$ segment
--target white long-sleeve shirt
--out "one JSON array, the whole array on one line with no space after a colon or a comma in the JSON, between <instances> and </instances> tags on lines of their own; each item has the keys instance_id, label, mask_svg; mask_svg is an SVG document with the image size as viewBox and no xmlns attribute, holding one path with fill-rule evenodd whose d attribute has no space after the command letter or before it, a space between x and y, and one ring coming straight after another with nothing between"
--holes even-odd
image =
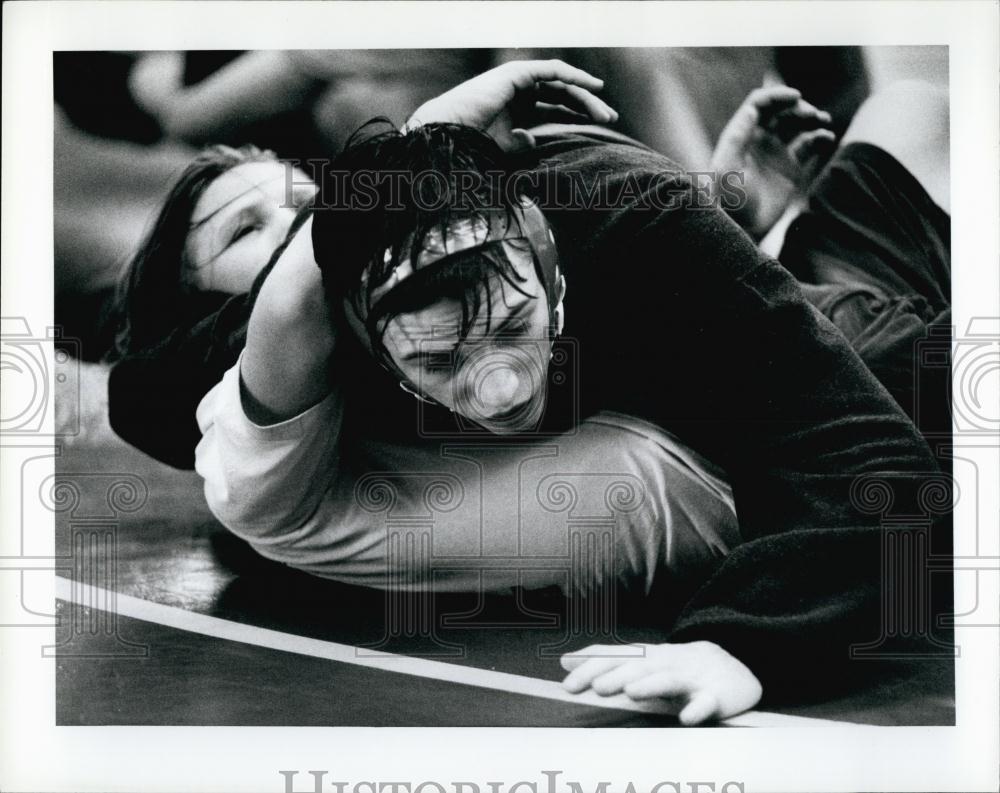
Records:
<instances>
[{"instance_id":1,"label":"white long-sleeve shirt","mask_svg":"<svg viewBox=\"0 0 1000 793\"><path fill-rule=\"evenodd\" d=\"M369 441L349 444L341 436L346 408L338 391L292 419L263 427L248 420L241 404L238 362L201 402L196 415L203 437L196 450L196 469L204 479L207 502L219 521L266 557L323 577L354 584L409 590L432 588L437 591L504 591L513 586L558 586L568 594L612 582L648 589L658 576L701 577L740 540L730 488L716 468L672 437L650 424L616 414L600 414L583 422L574 434L520 446L499 446L481 442L390 444Z\"/></svg>"}]
</instances>

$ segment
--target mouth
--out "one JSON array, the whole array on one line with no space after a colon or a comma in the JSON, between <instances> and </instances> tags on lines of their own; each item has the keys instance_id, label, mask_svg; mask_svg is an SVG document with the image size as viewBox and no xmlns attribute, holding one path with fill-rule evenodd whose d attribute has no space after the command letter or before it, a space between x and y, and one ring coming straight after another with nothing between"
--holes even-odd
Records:
<instances>
[{"instance_id":1,"label":"mouth","mask_svg":"<svg viewBox=\"0 0 1000 793\"><path fill-rule=\"evenodd\" d=\"M491 423L502 423L511 421L526 412L530 406L530 399L508 410L499 413L495 413L488 416L484 416L485 420Z\"/></svg>"},{"instance_id":2,"label":"mouth","mask_svg":"<svg viewBox=\"0 0 1000 793\"><path fill-rule=\"evenodd\" d=\"M500 413L489 415L482 415L475 421L494 434L505 435L534 432L544 412L545 399L531 398L515 407Z\"/></svg>"}]
</instances>

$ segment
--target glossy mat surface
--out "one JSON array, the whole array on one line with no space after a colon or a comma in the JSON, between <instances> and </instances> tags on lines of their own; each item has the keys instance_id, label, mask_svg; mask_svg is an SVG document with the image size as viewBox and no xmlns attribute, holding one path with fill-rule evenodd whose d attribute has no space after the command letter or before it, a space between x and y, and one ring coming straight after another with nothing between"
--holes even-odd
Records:
<instances>
[{"instance_id":1,"label":"glossy mat surface","mask_svg":"<svg viewBox=\"0 0 1000 793\"><path fill-rule=\"evenodd\" d=\"M57 459L57 491L65 496L56 515L57 552L73 559L73 570L60 575L148 602L284 634L291 648L297 636L350 646L361 655L385 652L547 681L562 679L558 655L599 641L657 641L662 632L648 610L620 600L615 606L614 631L586 630L586 620L567 612L567 602L552 592L519 592L507 597L448 596L390 601L384 593L317 579L261 559L219 525L204 508L197 476L160 466L132 449L106 443L69 445ZM108 615L115 604L97 603L86 609L63 600L57 668L57 723L69 725L159 724L164 725L525 726L670 726L676 722L669 716L598 707L380 669L207 635L141 618ZM789 715L871 724L941 725L954 723L953 666L949 659L910 661L893 676L830 701L779 709ZM399 622L400 609L412 609L412 620Z\"/></svg>"}]
</instances>

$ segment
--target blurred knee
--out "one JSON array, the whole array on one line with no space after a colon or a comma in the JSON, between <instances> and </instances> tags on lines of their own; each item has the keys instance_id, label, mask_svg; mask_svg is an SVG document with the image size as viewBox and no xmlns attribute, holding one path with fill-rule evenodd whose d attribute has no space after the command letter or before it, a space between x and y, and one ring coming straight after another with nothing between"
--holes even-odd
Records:
<instances>
[{"instance_id":1,"label":"blurred knee","mask_svg":"<svg viewBox=\"0 0 1000 793\"><path fill-rule=\"evenodd\" d=\"M949 124L949 98L947 90L920 80L905 80L896 82L868 98L859 109L845 134L844 141L864 141L885 147L926 148L947 143Z\"/></svg>"},{"instance_id":2,"label":"blurred knee","mask_svg":"<svg viewBox=\"0 0 1000 793\"><path fill-rule=\"evenodd\" d=\"M949 95L947 89L924 81L916 80L902 80L891 84L868 99L865 104L872 104L874 112L883 112L889 115L902 127L901 131L921 133L926 137L936 135L947 135L949 111ZM913 129L902 125L905 123L913 124Z\"/></svg>"},{"instance_id":3,"label":"blurred knee","mask_svg":"<svg viewBox=\"0 0 1000 793\"><path fill-rule=\"evenodd\" d=\"M894 83L868 98L858 111L843 138L842 143L863 142L878 146L892 155L917 178L935 201L947 211L949 207L949 96L947 90L920 80L906 80Z\"/></svg>"}]
</instances>

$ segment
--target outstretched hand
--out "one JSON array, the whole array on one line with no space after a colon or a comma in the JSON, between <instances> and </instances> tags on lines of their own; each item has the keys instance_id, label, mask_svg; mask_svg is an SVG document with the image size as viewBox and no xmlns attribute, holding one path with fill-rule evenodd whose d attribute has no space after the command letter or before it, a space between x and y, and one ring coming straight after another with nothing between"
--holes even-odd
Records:
<instances>
[{"instance_id":1,"label":"outstretched hand","mask_svg":"<svg viewBox=\"0 0 1000 793\"><path fill-rule=\"evenodd\" d=\"M420 106L407 123L407 127L436 122L463 124L489 132L505 150L514 150L535 145L533 139L524 127L548 122L577 123L611 123L617 120L618 113L592 93L603 88L603 81L559 60L508 62L467 81Z\"/></svg>"},{"instance_id":2,"label":"outstretched hand","mask_svg":"<svg viewBox=\"0 0 1000 793\"><path fill-rule=\"evenodd\" d=\"M722 131L713 156L711 166L717 177L726 173L739 172L744 174L743 186L747 200L743 206L731 211L734 218L750 233L758 238L762 237L781 216L792 200L805 195L809 185L835 146L836 137L828 127L831 116L802 99L799 90L778 84L753 90Z\"/></svg>"},{"instance_id":3,"label":"outstretched hand","mask_svg":"<svg viewBox=\"0 0 1000 793\"><path fill-rule=\"evenodd\" d=\"M710 720L728 718L756 706L762 695L762 687L756 677L743 663L714 643L700 641L681 644L593 645L562 657L561 664L570 674L563 680L563 686L572 693L579 693L589 688L599 695L606 696L623 693L635 700L665 698L679 702L679 719L686 727Z\"/></svg>"}]
</instances>

